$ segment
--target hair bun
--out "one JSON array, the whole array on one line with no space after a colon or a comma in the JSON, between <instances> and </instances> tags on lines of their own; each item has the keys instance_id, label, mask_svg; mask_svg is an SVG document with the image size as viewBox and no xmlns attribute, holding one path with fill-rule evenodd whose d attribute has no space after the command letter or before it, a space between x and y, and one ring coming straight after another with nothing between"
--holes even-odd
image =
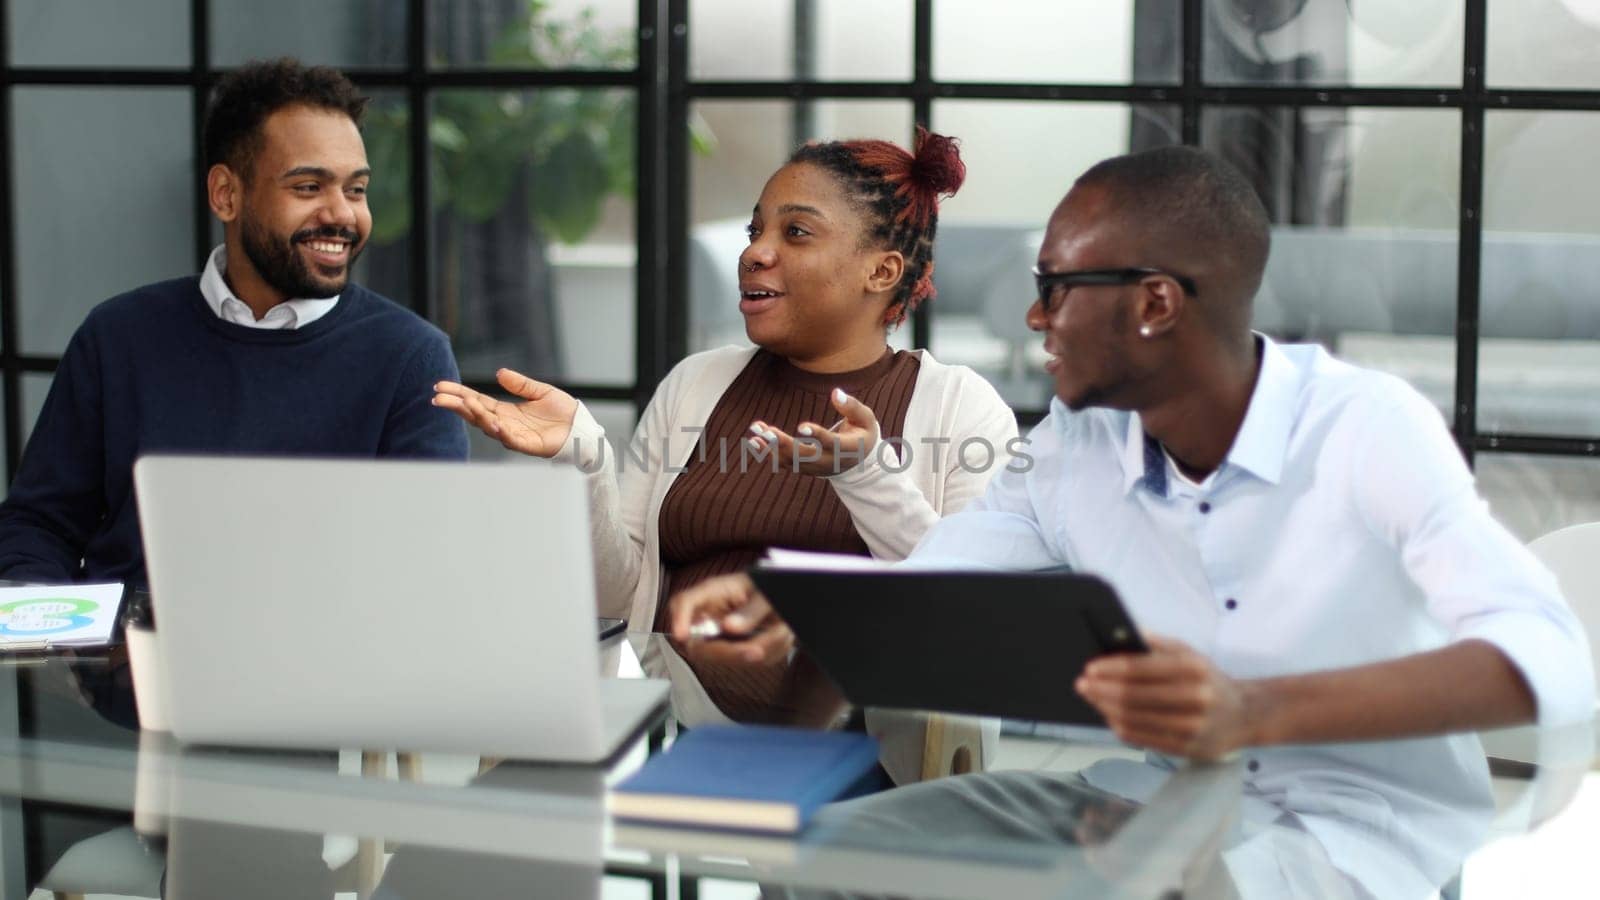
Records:
<instances>
[{"instance_id":1,"label":"hair bun","mask_svg":"<svg viewBox=\"0 0 1600 900\"><path fill-rule=\"evenodd\" d=\"M954 195L964 182L966 175L966 167L960 156L957 141L953 138L931 132L919 125L916 132L916 144L909 177L913 183L937 195L948 196Z\"/></svg>"}]
</instances>

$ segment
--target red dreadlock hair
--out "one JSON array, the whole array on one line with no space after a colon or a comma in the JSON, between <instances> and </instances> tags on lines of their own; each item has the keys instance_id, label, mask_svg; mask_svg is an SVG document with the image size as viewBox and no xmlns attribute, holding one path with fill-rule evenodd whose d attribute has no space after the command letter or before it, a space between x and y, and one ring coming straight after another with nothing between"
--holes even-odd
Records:
<instances>
[{"instance_id":1,"label":"red dreadlock hair","mask_svg":"<svg viewBox=\"0 0 1600 900\"><path fill-rule=\"evenodd\" d=\"M865 242L898 250L906 260L906 270L885 315L885 324L898 325L920 304L935 297L933 248L940 199L954 194L965 180L966 170L954 139L917 127L914 154L886 140L859 140L810 143L797 150L788 162L814 164L837 176L849 196L868 219Z\"/></svg>"}]
</instances>

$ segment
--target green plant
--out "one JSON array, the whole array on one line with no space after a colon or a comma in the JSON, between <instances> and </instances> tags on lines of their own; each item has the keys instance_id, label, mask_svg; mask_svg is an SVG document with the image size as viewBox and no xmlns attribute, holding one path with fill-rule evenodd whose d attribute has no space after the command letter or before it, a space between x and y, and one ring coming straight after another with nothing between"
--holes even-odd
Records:
<instances>
[{"instance_id":1,"label":"green plant","mask_svg":"<svg viewBox=\"0 0 1600 900\"><path fill-rule=\"evenodd\" d=\"M524 202L539 231L567 244L579 242L597 225L604 200L611 195L631 196L634 190L635 100L626 89L451 89L433 93L427 132L430 155L431 209L450 212L462 223L484 223L511 202ZM631 65L635 53L630 33L600 29L590 9L569 21L548 21L546 0L529 0L524 14L504 30L491 46L487 62L490 68L521 69L574 68L614 69ZM374 213L372 243L382 246L405 237L410 231L407 173L410 164L409 115L403 104L389 104L372 109L365 129L369 160L375 172L388 174L373 181L371 201ZM515 190L525 174L526 191Z\"/></svg>"}]
</instances>

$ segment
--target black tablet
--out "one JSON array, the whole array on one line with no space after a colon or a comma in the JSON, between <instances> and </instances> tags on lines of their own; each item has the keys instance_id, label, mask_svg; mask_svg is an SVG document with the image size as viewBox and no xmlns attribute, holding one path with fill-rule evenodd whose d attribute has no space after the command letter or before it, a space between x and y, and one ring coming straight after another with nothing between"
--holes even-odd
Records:
<instances>
[{"instance_id":1,"label":"black tablet","mask_svg":"<svg viewBox=\"0 0 1600 900\"><path fill-rule=\"evenodd\" d=\"M1114 652L1142 652L1147 648L1112 587L1099 578L1080 574L899 571L891 572L833 572L757 566L749 574L808 652L850 701L858 705L941 711L1066 723L1104 725L1103 718L1072 689L1089 659Z\"/></svg>"}]
</instances>

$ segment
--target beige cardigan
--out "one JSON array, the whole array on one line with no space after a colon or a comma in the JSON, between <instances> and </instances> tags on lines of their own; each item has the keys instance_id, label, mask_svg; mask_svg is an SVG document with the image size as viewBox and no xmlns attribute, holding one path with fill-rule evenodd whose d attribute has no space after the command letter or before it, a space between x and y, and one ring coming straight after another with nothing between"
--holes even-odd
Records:
<instances>
[{"instance_id":1,"label":"beige cardigan","mask_svg":"<svg viewBox=\"0 0 1600 900\"><path fill-rule=\"evenodd\" d=\"M730 346L691 355L672 369L646 407L628 448L606 446L604 431L581 403L570 435L555 459L581 466L588 486L600 614L627 617L632 630L649 631L654 621L663 581L658 528L662 500L699 441L700 432L724 393L755 353L755 348ZM933 523L982 494L990 477L1006 464L1008 445L1017 435L1014 414L988 382L966 367L941 364L924 350L920 353L919 373L904 421L903 442L911 455L897 466L883 466L884 456L875 453L842 474L828 477L874 558L903 560ZM666 660L673 672L675 713L685 722L723 719L679 659ZM898 783L915 780L921 761L920 727L914 739L885 738L885 766ZM873 719L886 723L886 713L869 714L868 730L879 733ZM968 444L959 458L956 450L971 437L985 440Z\"/></svg>"}]
</instances>

